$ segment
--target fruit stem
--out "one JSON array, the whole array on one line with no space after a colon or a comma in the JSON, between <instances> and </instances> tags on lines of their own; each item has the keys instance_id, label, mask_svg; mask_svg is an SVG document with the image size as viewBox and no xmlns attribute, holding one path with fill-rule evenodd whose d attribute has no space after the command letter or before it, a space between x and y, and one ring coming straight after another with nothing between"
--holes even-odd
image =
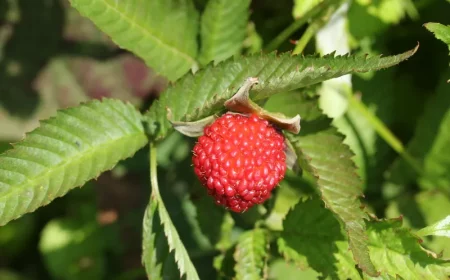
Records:
<instances>
[{"instance_id":1,"label":"fruit stem","mask_svg":"<svg viewBox=\"0 0 450 280\"><path fill-rule=\"evenodd\" d=\"M354 94L351 93L347 95L349 103L349 105L356 109L368 120L371 125L380 136L384 140L412 167L417 174L423 175L421 166L413 156L408 153L404 146L401 142L377 116L368 109L366 105L357 98Z\"/></svg>"}]
</instances>

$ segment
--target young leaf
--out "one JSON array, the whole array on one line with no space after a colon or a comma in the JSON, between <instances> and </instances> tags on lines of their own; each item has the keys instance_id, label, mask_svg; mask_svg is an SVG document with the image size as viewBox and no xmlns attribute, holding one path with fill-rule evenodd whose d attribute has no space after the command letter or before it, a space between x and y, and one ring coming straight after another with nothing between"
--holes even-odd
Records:
<instances>
[{"instance_id":1,"label":"young leaf","mask_svg":"<svg viewBox=\"0 0 450 280\"><path fill-rule=\"evenodd\" d=\"M255 77L259 78L259 84L254 87L251 93L251 98L255 101L266 98L275 93L300 88L350 73L371 71L389 67L397 64L413 55L417 48L399 55L387 57L341 56L327 55L323 57L312 56L308 57L298 56L291 56L288 52L278 56L274 54L264 55L254 55L228 60L216 66L211 65L193 75L187 75L181 79L174 85L166 90L161 97L150 109L147 114L150 133L157 139L163 138L172 127L167 119L167 107L172 111L173 121L194 121L212 115L223 109L223 103L232 96L248 77Z\"/></svg>"},{"instance_id":2,"label":"young leaf","mask_svg":"<svg viewBox=\"0 0 450 280\"><path fill-rule=\"evenodd\" d=\"M306 200L308 201L298 203L288 214L283 223L283 230L277 241L279 251L286 259L293 262L298 266L303 269L310 267L316 271L322 273L322 278L341 279L360 279L360 277L348 248L348 244L341 232L340 224L331 212L325 208L319 200Z\"/></svg>"},{"instance_id":3,"label":"young leaf","mask_svg":"<svg viewBox=\"0 0 450 280\"><path fill-rule=\"evenodd\" d=\"M40 127L29 133L24 140L15 144L14 148L0 155L0 226L8 222L51 202L54 198L65 195L71 188L82 185L89 180L98 176L104 171L108 170L115 166L117 162L131 156L147 143L139 112L131 104L125 104L120 101L106 99L102 101L93 101L74 108L59 111L56 116L48 120L42 121Z\"/></svg>"},{"instance_id":4,"label":"young leaf","mask_svg":"<svg viewBox=\"0 0 450 280\"><path fill-rule=\"evenodd\" d=\"M424 25L429 31L433 32L436 38L442 41L446 44L448 45L449 51L450 49L450 25L445 26L445 25L438 23L427 23Z\"/></svg>"},{"instance_id":5,"label":"young leaf","mask_svg":"<svg viewBox=\"0 0 450 280\"><path fill-rule=\"evenodd\" d=\"M199 58L200 62L205 65L211 61L217 63L239 53L246 35L246 26L248 21L250 0L210 0L207 4L201 19L201 32L202 46Z\"/></svg>"},{"instance_id":6,"label":"young leaf","mask_svg":"<svg viewBox=\"0 0 450 280\"><path fill-rule=\"evenodd\" d=\"M131 51L143 59L154 70L172 80L176 80L196 64L197 48L198 14L191 0L168 0L134 1L94 0L70 0L71 4L83 15L89 18L104 32L109 35L116 44Z\"/></svg>"},{"instance_id":7,"label":"young leaf","mask_svg":"<svg viewBox=\"0 0 450 280\"><path fill-rule=\"evenodd\" d=\"M440 259L433 253L424 249L420 245L420 240L416 237L407 229L402 227L402 223L401 219L391 219L393 220L372 221L368 223L369 248L372 261L377 269L381 272L381 277L391 277L396 279L400 277L403 279L447 279L450 274L450 270L449 261Z\"/></svg>"},{"instance_id":8,"label":"young leaf","mask_svg":"<svg viewBox=\"0 0 450 280\"><path fill-rule=\"evenodd\" d=\"M257 280L265 278L266 271L266 263L268 247L267 232L261 229L256 229L243 233L239 239L234 256L236 263L235 269L236 273L236 280L247 279L253 279Z\"/></svg>"},{"instance_id":9,"label":"young leaf","mask_svg":"<svg viewBox=\"0 0 450 280\"><path fill-rule=\"evenodd\" d=\"M450 237L450 215L445 218L444 219L439 221L434 224L424 228L418 231L417 234L420 236L427 236L429 235Z\"/></svg>"},{"instance_id":10,"label":"young leaf","mask_svg":"<svg viewBox=\"0 0 450 280\"><path fill-rule=\"evenodd\" d=\"M158 215L160 220L160 224L162 224L164 233L167 238L168 250L169 252L174 251L174 257L180 271L181 278L185 274L189 280L194 280L199 279L197 272L189 256L169 215L160 194L157 178L157 158L156 149L153 142L151 143L150 156L150 167L152 191L151 199L147 208L145 217L144 218L144 226L143 263L145 264L146 270L149 276L153 275L153 272L156 266L155 264L157 261L154 255L154 248L155 234L151 229L154 225L153 219L156 212Z\"/></svg>"}]
</instances>

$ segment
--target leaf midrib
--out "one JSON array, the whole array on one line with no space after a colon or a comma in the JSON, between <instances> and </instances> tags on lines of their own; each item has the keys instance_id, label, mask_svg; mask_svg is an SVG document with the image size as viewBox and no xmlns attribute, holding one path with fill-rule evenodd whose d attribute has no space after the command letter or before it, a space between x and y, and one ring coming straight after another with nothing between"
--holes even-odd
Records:
<instances>
[{"instance_id":1,"label":"leaf midrib","mask_svg":"<svg viewBox=\"0 0 450 280\"><path fill-rule=\"evenodd\" d=\"M111 9L116 12L119 16L120 17L132 25L133 25L139 28L143 34L150 38L164 47L170 50L174 53L179 54L179 56L183 58L191 65L195 64L196 62L195 58L192 57L188 54L173 46L162 40L154 35L156 32L145 27L141 25L136 21L134 21L128 16L124 13L112 5L106 0L102 0L109 9Z\"/></svg>"},{"instance_id":2,"label":"leaf midrib","mask_svg":"<svg viewBox=\"0 0 450 280\"><path fill-rule=\"evenodd\" d=\"M30 180L26 175L27 181L24 187L19 187L24 184L14 185L10 185L9 191L2 195L0 201L8 201L11 196L13 197L20 196L21 193L30 188L36 189L34 188L40 187L35 183L38 181L52 176L52 174L60 170L65 170L69 164L73 164L91 155L91 156L102 150L107 150L111 147L122 141L135 137L144 136L143 132L138 131L132 134L127 134L126 136L115 139L93 146L86 150L73 157L67 158L57 165L49 168L50 170L42 173L35 177ZM4 211L0 215L0 220L2 219ZM47 197L48 194L49 186L46 191L48 193L44 196ZM71 187L75 188L76 186Z\"/></svg>"},{"instance_id":3,"label":"leaf midrib","mask_svg":"<svg viewBox=\"0 0 450 280\"><path fill-rule=\"evenodd\" d=\"M250 255L251 261L252 266L249 266L254 268L257 270L258 270L258 266L259 267L256 261L255 254L255 248L257 248L257 245L254 245L257 243L255 237L256 232L254 232L252 231L250 235L250 242L249 242L251 247L251 251ZM255 272L259 273L257 271ZM242 249L241 250L242 252Z\"/></svg>"}]
</instances>

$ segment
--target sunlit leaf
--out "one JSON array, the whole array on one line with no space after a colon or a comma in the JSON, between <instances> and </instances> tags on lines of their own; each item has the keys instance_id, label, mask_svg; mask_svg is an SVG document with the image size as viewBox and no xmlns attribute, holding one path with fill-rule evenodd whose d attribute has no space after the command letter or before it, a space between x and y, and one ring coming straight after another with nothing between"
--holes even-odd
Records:
<instances>
[{"instance_id":1,"label":"sunlit leaf","mask_svg":"<svg viewBox=\"0 0 450 280\"><path fill-rule=\"evenodd\" d=\"M371 71L386 68L399 63L414 54L416 49L391 57L339 56L329 55L322 57L312 57L292 56L287 53L278 56L274 54L264 55L253 55L236 59L230 59L216 66L209 66L193 75L187 75L181 79L174 85L162 93L161 97L150 109L147 114L150 132L157 139L163 138L172 127L167 118L167 108L171 109L173 121L188 121L197 120L219 112L223 107L223 103L233 95L248 77L258 77L261 82L252 89L251 96L255 101L266 98L276 93L308 86L329 79L350 73ZM184 98L178 98L181 94Z\"/></svg>"},{"instance_id":2,"label":"sunlit leaf","mask_svg":"<svg viewBox=\"0 0 450 280\"><path fill-rule=\"evenodd\" d=\"M129 50L140 57L157 72L165 76L170 80L176 80L196 64L195 60L197 53L198 14L191 0L171 0L137 1L93 0L70 0L71 4L83 15L89 18L119 46Z\"/></svg>"},{"instance_id":3,"label":"sunlit leaf","mask_svg":"<svg viewBox=\"0 0 450 280\"><path fill-rule=\"evenodd\" d=\"M268 245L267 232L261 229L255 229L243 233L239 239L234 256L236 263L235 269L236 273L236 280L247 279L251 279L258 280L264 278L266 268Z\"/></svg>"},{"instance_id":4,"label":"sunlit leaf","mask_svg":"<svg viewBox=\"0 0 450 280\"><path fill-rule=\"evenodd\" d=\"M0 155L0 226L8 222L49 203L54 199L65 194L71 189L99 176L102 172L110 169L116 165L118 161L129 157L146 144L147 140L141 120L141 115L132 105L116 100L105 99L103 102L93 101L74 108L59 111L56 116L48 120L42 121L40 127L29 133L23 141L14 144L14 148Z\"/></svg>"},{"instance_id":5,"label":"sunlit leaf","mask_svg":"<svg viewBox=\"0 0 450 280\"><path fill-rule=\"evenodd\" d=\"M433 253L422 248L418 238L413 235L409 230L403 227L401 219L394 219L392 220L372 221L368 223L369 247L371 258L377 270L381 272L381 276L385 278L387 277L396 278L399 276L405 279L447 279L450 274L450 270L449 261L440 259Z\"/></svg>"},{"instance_id":6,"label":"sunlit leaf","mask_svg":"<svg viewBox=\"0 0 450 280\"><path fill-rule=\"evenodd\" d=\"M202 48L199 56L199 60L202 64L206 64L212 61L219 62L239 53L242 47L246 32L247 21L248 22L250 0L210 0L207 4L201 19L201 30Z\"/></svg>"},{"instance_id":7,"label":"sunlit leaf","mask_svg":"<svg viewBox=\"0 0 450 280\"><path fill-rule=\"evenodd\" d=\"M444 219L439 221L432 225L426 227L418 231L417 234L421 236L426 236L431 235L449 237L450 239L450 215L445 218Z\"/></svg>"}]
</instances>

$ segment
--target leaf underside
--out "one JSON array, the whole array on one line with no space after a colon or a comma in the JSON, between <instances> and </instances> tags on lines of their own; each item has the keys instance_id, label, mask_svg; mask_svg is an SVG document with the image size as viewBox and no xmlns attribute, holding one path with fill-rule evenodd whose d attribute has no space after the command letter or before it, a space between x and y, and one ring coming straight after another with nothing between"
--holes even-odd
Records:
<instances>
[{"instance_id":1,"label":"leaf underside","mask_svg":"<svg viewBox=\"0 0 450 280\"><path fill-rule=\"evenodd\" d=\"M176 80L196 64L195 60L197 53L198 14L191 0L154 0L150 1L134 0L121 1L113 0L70 0L71 4L83 15L89 18L119 46L132 52L143 59L147 65L170 80Z\"/></svg>"},{"instance_id":2,"label":"leaf underside","mask_svg":"<svg viewBox=\"0 0 450 280\"><path fill-rule=\"evenodd\" d=\"M204 12L202 16L201 29L202 46L199 59L202 64L206 64L212 61L216 63L226 59L240 52L246 35L246 26L248 21L250 0L210 0L207 4Z\"/></svg>"},{"instance_id":3,"label":"leaf underside","mask_svg":"<svg viewBox=\"0 0 450 280\"><path fill-rule=\"evenodd\" d=\"M253 279L258 280L264 278L268 248L267 237L266 238L267 233L261 229L254 229L243 234L238 241L234 255L236 263L235 269L236 273L236 279Z\"/></svg>"},{"instance_id":4,"label":"leaf underside","mask_svg":"<svg viewBox=\"0 0 450 280\"><path fill-rule=\"evenodd\" d=\"M349 238L349 243L355 259L358 264L364 271L370 275L376 275L377 273L371 262L367 249L367 238L365 232L365 228L364 219L368 217L361 209L361 205L359 198L362 194L362 183L356 172L356 168L352 160L353 154L347 145L343 144L344 136L337 132L336 128L330 127L330 121L324 118L317 130L307 135L291 136L288 137L295 149L299 158L300 167L313 175L323 201L325 202L325 206L335 213L344 224Z\"/></svg>"},{"instance_id":5,"label":"leaf underside","mask_svg":"<svg viewBox=\"0 0 450 280\"><path fill-rule=\"evenodd\" d=\"M249 76L259 78L259 84L254 87L251 93L251 98L256 101L266 98L275 93L304 87L346 74L358 72L364 72L386 68L397 64L413 55L417 48L396 56L382 57L352 56L335 56L331 54L323 57L311 56L307 57L299 56L291 56L288 52L280 55L273 54L260 54L230 59L216 66L211 65L193 75L186 75L162 94L160 99L154 103L146 115L149 122L149 130L155 139L164 138L171 128L166 116L167 107L171 109L173 121L194 121L217 113L224 108L223 103L233 95Z\"/></svg>"},{"instance_id":6,"label":"leaf underside","mask_svg":"<svg viewBox=\"0 0 450 280\"><path fill-rule=\"evenodd\" d=\"M131 156L148 142L144 131L139 112L130 104L125 104L117 100L106 99L101 102L94 101L83 104L78 107L66 109L58 112L56 117L41 122L40 127L27 134L25 140L14 144L14 148L0 155L0 226L8 222L51 202L54 198L62 196L72 188L82 185L89 180L97 177L103 172L112 168L121 160Z\"/></svg>"}]
</instances>

